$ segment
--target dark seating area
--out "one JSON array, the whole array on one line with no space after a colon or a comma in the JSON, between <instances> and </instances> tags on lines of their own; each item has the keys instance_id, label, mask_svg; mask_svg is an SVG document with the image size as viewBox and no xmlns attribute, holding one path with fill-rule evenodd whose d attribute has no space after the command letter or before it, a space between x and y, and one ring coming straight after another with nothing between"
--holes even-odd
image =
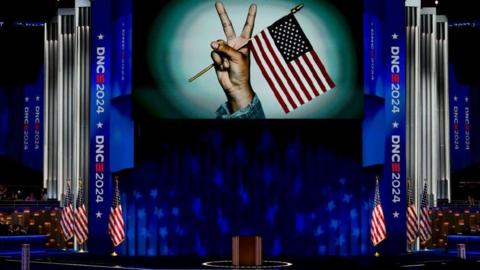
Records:
<instances>
[{"instance_id":1,"label":"dark seating area","mask_svg":"<svg viewBox=\"0 0 480 270\"><path fill-rule=\"evenodd\" d=\"M35 239L36 246L40 240L42 248L54 248L63 247L65 244L59 229L60 210L58 201L32 202L4 201L0 201L0 242L4 243L8 238L11 244L13 240L16 244L9 249L17 248L15 250L19 251L20 244L34 236L42 236ZM67 243L71 245L73 243Z\"/></svg>"},{"instance_id":2,"label":"dark seating area","mask_svg":"<svg viewBox=\"0 0 480 270\"><path fill-rule=\"evenodd\" d=\"M451 244L447 242L452 238L449 236L473 236L480 237L480 208L467 208L443 207L441 208L436 208L432 209L432 219L433 233L431 243L431 247L446 248Z\"/></svg>"},{"instance_id":3,"label":"dark seating area","mask_svg":"<svg viewBox=\"0 0 480 270\"><path fill-rule=\"evenodd\" d=\"M29 202L42 201L46 201L47 199L46 189L41 188L37 186L28 186L22 185L24 186L12 185L0 185L0 203L3 201L25 201Z\"/></svg>"}]
</instances>

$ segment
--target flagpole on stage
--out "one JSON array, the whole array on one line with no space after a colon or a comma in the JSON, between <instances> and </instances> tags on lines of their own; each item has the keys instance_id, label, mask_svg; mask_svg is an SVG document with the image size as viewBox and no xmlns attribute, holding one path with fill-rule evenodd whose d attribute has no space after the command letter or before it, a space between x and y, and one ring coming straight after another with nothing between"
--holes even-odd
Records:
<instances>
[{"instance_id":1,"label":"flagpole on stage","mask_svg":"<svg viewBox=\"0 0 480 270\"><path fill-rule=\"evenodd\" d=\"M78 245L80 246L79 253L85 253L86 251L84 249L84 243Z\"/></svg>"},{"instance_id":2,"label":"flagpole on stage","mask_svg":"<svg viewBox=\"0 0 480 270\"><path fill-rule=\"evenodd\" d=\"M200 71L188 80L188 82L192 82L207 72L212 68L214 67L214 65L213 63L211 64ZM294 14L301 10L304 6L304 4L299 4L290 10L290 14ZM238 50L244 47L249 43L251 39L249 39L246 43L235 49Z\"/></svg>"}]
</instances>

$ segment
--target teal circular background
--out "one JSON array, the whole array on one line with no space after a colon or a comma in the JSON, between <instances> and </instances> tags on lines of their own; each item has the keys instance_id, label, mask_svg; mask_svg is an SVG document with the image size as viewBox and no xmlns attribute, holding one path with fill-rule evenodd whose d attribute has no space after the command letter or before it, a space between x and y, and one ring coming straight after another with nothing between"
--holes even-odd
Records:
<instances>
[{"instance_id":1,"label":"teal circular background","mask_svg":"<svg viewBox=\"0 0 480 270\"><path fill-rule=\"evenodd\" d=\"M148 39L147 52L149 69L157 84L156 89L150 89L150 94L137 98L141 106L154 115L163 118L214 118L216 109L227 100L213 70L191 83L186 80L211 63L210 53L211 49L209 45L212 40L225 39L222 27L214 6L214 1L179 0L171 2L159 12L151 27ZM335 88L294 111L285 115L252 57L251 64L251 84L261 101L267 118L355 118L360 117L362 105L361 90L357 80L357 53L351 30L342 13L327 1L319 1L307 0L303 9L295 15L305 33L320 57L336 86ZM297 5L298 1L280 0L272 1L261 0L253 2L258 6L254 32L257 33L288 13L292 7ZM244 24L250 2L233 0L223 1L237 34L240 34Z\"/></svg>"}]
</instances>

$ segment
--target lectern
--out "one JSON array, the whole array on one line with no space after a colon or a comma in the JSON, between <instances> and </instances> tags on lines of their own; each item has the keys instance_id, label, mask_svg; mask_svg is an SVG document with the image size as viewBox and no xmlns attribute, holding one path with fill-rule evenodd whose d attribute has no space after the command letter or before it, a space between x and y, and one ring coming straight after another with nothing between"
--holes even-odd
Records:
<instances>
[{"instance_id":1,"label":"lectern","mask_svg":"<svg viewBox=\"0 0 480 270\"><path fill-rule=\"evenodd\" d=\"M262 238L259 236L232 236L232 262L233 266L260 266L262 263Z\"/></svg>"}]
</instances>

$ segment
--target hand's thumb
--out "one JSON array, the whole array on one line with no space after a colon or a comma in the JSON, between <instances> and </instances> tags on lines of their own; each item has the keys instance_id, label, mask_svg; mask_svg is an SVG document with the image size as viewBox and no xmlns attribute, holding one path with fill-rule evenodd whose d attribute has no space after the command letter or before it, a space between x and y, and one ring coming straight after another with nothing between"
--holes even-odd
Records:
<instances>
[{"instance_id":1,"label":"hand's thumb","mask_svg":"<svg viewBox=\"0 0 480 270\"><path fill-rule=\"evenodd\" d=\"M228 45L225 41L219 40L220 41L215 41L211 43L211 47L213 48L215 52L219 52L224 54L225 55L230 59L235 62L237 62L241 60L242 56L242 54L233 48Z\"/></svg>"}]
</instances>

